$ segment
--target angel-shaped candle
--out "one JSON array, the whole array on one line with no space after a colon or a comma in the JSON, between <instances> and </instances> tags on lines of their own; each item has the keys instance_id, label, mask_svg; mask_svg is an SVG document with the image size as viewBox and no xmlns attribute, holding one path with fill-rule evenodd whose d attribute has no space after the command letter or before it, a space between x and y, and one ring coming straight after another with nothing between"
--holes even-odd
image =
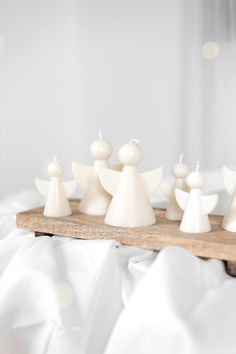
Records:
<instances>
[{"instance_id":1,"label":"angel-shaped candle","mask_svg":"<svg viewBox=\"0 0 236 354\"><path fill-rule=\"evenodd\" d=\"M112 153L112 148L111 144L107 141L102 139L101 131L99 131L99 139L97 140L91 145L90 152L95 161L93 166L84 165L72 161L72 170L73 174L79 185L80 185L84 188L85 192L83 196L79 205L79 211L87 214L96 215L105 215L111 200L111 196L102 186L99 180L98 175L98 171L101 166L108 167L108 160Z\"/></svg>"},{"instance_id":2,"label":"angel-shaped candle","mask_svg":"<svg viewBox=\"0 0 236 354\"><path fill-rule=\"evenodd\" d=\"M54 160L48 166L47 171L52 180L48 181L37 179L36 178L35 183L36 187L41 194L46 197L46 201L43 214L49 217L59 217L71 215L71 209L69 204L68 199L74 192L76 190L77 184L76 180L66 182L62 182L60 177L63 175L64 171L62 164L58 162L56 156Z\"/></svg>"},{"instance_id":3,"label":"angel-shaped candle","mask_svg":"<svg viewBox=\"0 0 236 354\"><path fill-rule=\"evenodd\" d=\"M124 166L121 172L100 166L99 173L99 177L102 184L109 194L113 196L105 218L105 223L111 225L121 227L141 227L154 224L156 222L156 218L148 196L158 188L162 179L162 168L143 173L139 173L137 166L142 161L143 154L138 142L135 140L131 140L130 142L122 146L119 151L119 160Z\"/></svg>"},{"instance_id":4,"label":"angel-shaped candle","mask_svg":"<svg viewBox=\"0 0 236 354\"><path fill-rule=\"evenodd\" d=\"M175 164L172 170L172 173L175 178L175 180L173 183L169 183L164 181L161 185L161 191L168 200L168 203L166 211L166 218L170 220L181 220L183 215L183 211L179 206L176 200L175 192L176 188L186 191L188 191L188 188L186 184L185 179L189 173L189 169L187 165L182 162L183 156L181 153L180 157L179 162Z\"/></svg>"},{"instance_id":5,"label":"angel-shaped candle","mask_svg":"<svg viewBox=\"0 0 236 354\"><path fill-rule=\"evenodd\" d=\"M223 168L223 177L225 186L227 191L231 197L231 201L229 207L223 220L222 227L224 229L231 232L236 232L236 172L229 168L225 166Z\"/></svg>"},{"instance_id":6,"label":"angel-shaped candle","mask_svg":"<svg viewBox=\"0 0 236 354\"><path fill-rule=\"evenodd\" d=\"M199 161L197 164L196 171L189 174L186 180L187 185L190 189L189 193L180 189L176 188L176 199L179 205L184 211L184 212L180 226L180 230L187 233L202 233L210 231L211 227L209 221L208 214L212 212L216 206L218 202L218 194L213 195L203 196L201 190L205 184L205 180L203 176L199 171Z\"/></svg>"}]
</instances>

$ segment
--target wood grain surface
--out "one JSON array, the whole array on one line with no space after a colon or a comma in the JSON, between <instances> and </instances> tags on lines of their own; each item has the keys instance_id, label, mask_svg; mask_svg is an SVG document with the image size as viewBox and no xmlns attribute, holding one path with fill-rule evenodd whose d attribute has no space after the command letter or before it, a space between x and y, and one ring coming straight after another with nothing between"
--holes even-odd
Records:
<instances>
[{"instance_id":1,"label":"wood grain surface","mask_svg":"<svg viewBox=\"0 0 236 354\"><path fill-rule=\"evenodd\" d=\"M83 214L78 211L79 200L72 200L70 203L73 212L71 216L55 218L44 217L42 207L22 212L17 215L17 227L33 231L38 235L60 235L90 240L97 239L111 239L119 241L121 244L155 250L160 250L165 247L170 246L179 246L188 249L194 254L201 257L219 259L227 261L227 268L231 275L236 275L236 233L224 231L221 227L222 217L211 215L210 220L212 227L212 231L208 233L196 234L189 234L179 231L179 222L165 220L165 211L161 209L154 209L157 217L157 221L155 225L139 228L121 228L105 225L103 221L104 217Z\"/></svg>"}]
</instances>

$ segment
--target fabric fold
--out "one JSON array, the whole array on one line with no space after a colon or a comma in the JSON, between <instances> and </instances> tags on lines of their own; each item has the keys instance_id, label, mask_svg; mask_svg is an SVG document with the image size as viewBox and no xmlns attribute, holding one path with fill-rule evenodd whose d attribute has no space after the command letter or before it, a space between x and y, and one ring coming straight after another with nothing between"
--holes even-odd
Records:
<instances>
[{"instance_id":1,"label":"fabric fold","mask_svg":"<svg viewBox=\"0 0 236 354\"><path fill-rule=\"evenodd\" d=\"M223 262L216 260L203 260L178 247L170 247L158 252L120 245L116 241L102 240L88 241L59 236L35 238L33 233L17 229L15 223L15 213L21 210L33 207L40 202L33 192L10 197L0 203L0 354L63 354L67 352L71 354L147 354L223 354L234 354L236 345L235 333L236 325L236 280L226 274Z\"/></svg>"}]
</instances>

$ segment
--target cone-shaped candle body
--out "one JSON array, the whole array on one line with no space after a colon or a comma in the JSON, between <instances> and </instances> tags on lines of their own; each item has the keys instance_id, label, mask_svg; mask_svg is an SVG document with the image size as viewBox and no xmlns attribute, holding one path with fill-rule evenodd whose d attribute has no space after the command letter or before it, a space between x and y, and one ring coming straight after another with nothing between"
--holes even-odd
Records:
<instances>
[{"instance_id":1,"label":"cone-shaped candle body","mask_svg":"<svg viewBox=\"0 0 236 354\"><path fill-rule=\"evenodd\" d=\"M119 151L119 157L120 161L124 166L122 172L115 171L105 168L100 168L99 175L100 180L103 186L113 197L107 212L105 219L105 223L110 225L122 227L141 227L154 224L156 220L153 210L148 197L153 191L157 189L161 182L162 176L162 168L144 173L140 174L137 168L137 166L142 159L142 151L139 145L131 141L131 142L122 146Z\"/></svg>"}]
</instances>

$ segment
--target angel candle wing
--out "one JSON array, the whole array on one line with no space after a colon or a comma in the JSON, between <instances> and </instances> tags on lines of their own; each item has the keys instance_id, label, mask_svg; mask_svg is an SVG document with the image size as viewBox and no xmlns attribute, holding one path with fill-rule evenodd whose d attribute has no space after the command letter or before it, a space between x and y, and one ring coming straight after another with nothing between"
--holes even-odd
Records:
<instances>
[{"instance_id":1,"label":"angel candle wing","mask_svg":"<svg viewBox=\"0 0 236 354\"><path fill-rule=\"evenodd\" d=\"M71 209L69 204L68 199L74 192L76 190L77 184L75 180L63 183L60 178L63 174L64 170L63 166L58 162L56 158L49 165L47 169L48 173L51 178L51 181L47 181L38 179L35 180L35 184L38 191L45 197L46 197L46 201L43 214L49 217L59 217L71 215Z\"/></svg>"},{"instance_id":2,"label":"angel candle wing","mask_svg":"<svg viewBox=\"0 0 236 354\"><path fill-rule=\"evenodd\" d=\"M180 226L180 230L187 233L202 233L210 231L211 227L209 221L208 214L212 212L216 206L218 202L218 196L216 193L215 195L203 196L201 189L204 186L205 182L204 178L202 174L198 172L199 164L198 164L195 172L190 173L186 180L187 184L190 189L189 193L184 191L177 188L175 193L176 195L176 199L179 205L184 212Z\"/></svg>"},{"instance_id":3,"label":"angel candle wing","mask_svg":"<svg viewBox=\"0 0 236 354\"><path fill-rule=\"evenodd\" d=\"M122 172L115 171L108 168L100 167L99 172L99 178L101 183L105 190L113 196L105 218L105 224L121 227L141 227L154 224L156 222L156 218L148 196L158 188L162 179L162 168L160 168L140 174L136 166L142 161L142 151L138 143L131 140L129 143L122 146L119 151L119 159L124 166Z\"/></svg>"},{"instance_id":4,"label":"angel candle wing","mask_svg":"<svg viewBox=\"0 0 236 354\"><path fill-rule=\"evenodd\" d=\"M222 228L228 231L232 232L236 232L236 172L225 166L223 168L223 176L224 182L226 189L231 197L231 201L228 209L222 223Z\"/></svg>"},{"instance_id":5,"label":"angel candle wing","mask_svg":"<svg viewBox=\"0 0 236 354\"><path fill-rule=\"evenodd\" d=\"M163 181L160 188L163 195L168 199L168 203L166 211L166 219L171 220L181 220L183 215L183 211L179 206L176 200L175 192L176 188L187 191L187 186L185 182L185 179L189 173L189 169L187 165L185 165L182 161L183 155L181 154L179 161L177 164L175 164L172 170L172 173L176 180L172 183L164 182Z\"/></svg>"},{"instance_id":6,"label":"angel candle wing","mask_svg":"<svg viewBox=\"0 0 236 354\"><path fill-rule=\"evenodd\" d=\"M110 143L102 139L101 131L99 134L99 140L96 140L91 146L90 150L91 154L95 161L93 166L89 166L76 163L77 162L72 162L72 170L73 174L79 185L81 185L85 191L83 196L79 205L79 211L87 214L96 215L105 215L111 200L111 196L102 186L99 180L98 175L99 168L102 166L104 167L108 167L108 159L112 153L112 147Z\"/></svg>"}]
</instances>

